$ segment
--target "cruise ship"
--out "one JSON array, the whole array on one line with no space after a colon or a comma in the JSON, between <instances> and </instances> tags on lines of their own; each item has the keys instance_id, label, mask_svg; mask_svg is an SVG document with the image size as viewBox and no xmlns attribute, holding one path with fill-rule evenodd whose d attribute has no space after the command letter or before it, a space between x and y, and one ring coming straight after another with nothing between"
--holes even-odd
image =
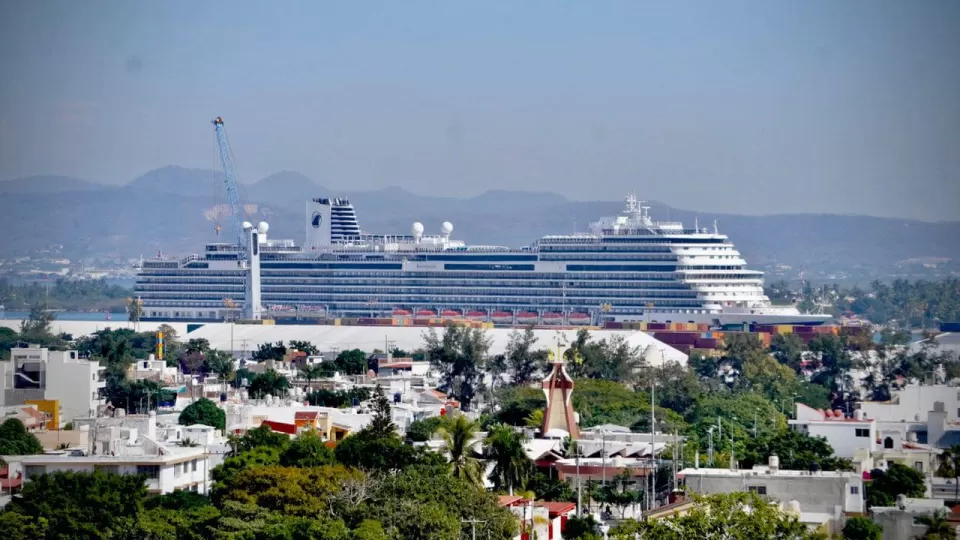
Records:
<instances>
[{"instance_id":1,"label":"cruise ship","mask_svg":"<svg viewBox=\"0 0 960 540\"><path fill-rule=\"evenodd\" d=\"M773 306L763 292L763 272L750 269L729 238L715 228L685 227L679 222L654 222L645 203L628 195L622 213L593 222L586 233L544 236L523 249L468 244L452 238L453 226L449 221L438 225L438 234L426 234L424 224L414 222L408 235L374 235L362 233L354 206L344 198L316 198L306 202L304 242L267 238L268 225L244 223L244 230L251 232L252 244L208 243L203 253L180 258L158 257L141 261L134 293L141 299L143 320L206 321L245 318L312 320L319 318L386 317L481 320L506 325L594 325L612 321L679 322L706 323L716 327L733 324L822 324L830 316L802 314L794 307Z\"/></svg>"}]
</instances>

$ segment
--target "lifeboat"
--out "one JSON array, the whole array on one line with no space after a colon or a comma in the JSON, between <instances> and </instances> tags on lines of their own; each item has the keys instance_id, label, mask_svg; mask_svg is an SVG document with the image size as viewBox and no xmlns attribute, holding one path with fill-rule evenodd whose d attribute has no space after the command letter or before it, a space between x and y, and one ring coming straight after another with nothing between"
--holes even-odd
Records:
<instances>
[{"instance_id":1,"label":"lifeboat","mask_svg":"<svg viewBox=\"0 0 960 540\"><path fill-rule=\"evenodd\" d=\"M481 321L486 319L487 313L483 311L474 310L466 312L466 318L470 320L476 320Z\"/></svg>"},{"instance_id":2,"label":"lifeboat","mask_svg":"<svg viewBox=\"0 0 960 540\"><path fill-rule=\"evenodd\" d=\"M589 314L585 313L575 312L568 315L568 320L570 324L581 325L589 324L591 322L591 318Z\"/></svg>"},{"instance_id":3,"label":"lifeboat","mask_svg":"<svg viewBox=\"0 0 960 540\"><path fill-rule=\"evenodd\" d=\"M416 311L416 316L419 318L431 318L436 316L436 312L432 310L426 309L421 309Z\"/></svg>"},{"instance_id":4,"label":"lifeboat","mask_svg":"<svg viewBox=\"0 0 960 540\"><path fill-rule=\"evenodd\" d=\"M544 324L561 324L563 321L563 316L561 313L553 312L548 312L543 314L542 319Z\"/></svg>"},{"instance_id":5,"label":"lifeboat","mask_svg":"<svg viewBox=\"0 0 960 540\"><path fill-rule=\"evenodd\" d=\"M413 313L409 310L403 309L394 309L393 312L393 316L398 317L404 317L409 316Z\"/></svg>"},{"instance_id":6,"label":"lifeboat","mask_svg":"<svg viewBox=\"0 0 960 540\"><path fill-rule=\"evenodd\" d=\"M512 322L513 318L513 314L509 312L503 311L494 311L491 316L491 321L498 323L508 323Z\"/></svg>"},{"instance_id":7,"label":"lifeboat","mask_svg":"<svg viewBox=\"0 0 960 540\"><path fill-rule=\"evenodd\" d=\"M443 318L457 318L461 317L461 315L460 311L456 310L443 310L441 314L442 319Z\"/></svg>"},{"instance_id":8,"label":"lifeboat","mask_svg":"<svg viewBox=\"0 0 960 540\"><path fill-rule=\"evenodd\" d=\"M524 311L517 314L517 320L519 323L528 324L535 323L539 320L539 316L536 312Z\"/></svg>"}]
</instances>

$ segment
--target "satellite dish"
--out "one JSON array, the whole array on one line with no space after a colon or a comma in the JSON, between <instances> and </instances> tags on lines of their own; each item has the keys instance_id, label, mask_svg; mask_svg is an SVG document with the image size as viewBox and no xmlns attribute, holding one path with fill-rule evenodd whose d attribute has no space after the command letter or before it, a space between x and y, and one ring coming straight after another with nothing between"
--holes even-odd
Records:
<instances>
[{"instance_id":1,"label":"satellite dish","mask_svg":"<svg viewBox=\"0 0 960 540\"><path fill-rule=\"evenodd\" d=\"M444 236L448 236L452 233L453 229L453 224L448 221L444 221L441 227L441 231Z\"/></svg>"},{"instance_id":2,"label":"satellite dish","mask_svg":"<svg viewBox=\"0 0 960 540\"><path fill-rule=\"evenodd\" d=\"M263 221L262 221L257 225L257 229L260 234L266 234L269 229L269 226L267 222Z\"/></svg>"},{"instance_id":3,"label":"satellite dish","mask_svg":"<svg viewBox=\"0 0 960 540\"><path fill-rule=\"evenodd\" d=\"M419 222L414 222L412 225L412 233L414 237L419 237L423 235L424 229L424 225Z\"/></svg>"}]
</instances>

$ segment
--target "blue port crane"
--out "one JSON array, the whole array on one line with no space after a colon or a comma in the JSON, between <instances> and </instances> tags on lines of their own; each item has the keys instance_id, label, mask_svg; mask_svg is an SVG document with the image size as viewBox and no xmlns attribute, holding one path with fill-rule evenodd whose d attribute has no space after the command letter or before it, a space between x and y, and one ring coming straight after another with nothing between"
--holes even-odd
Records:
<instances>
[{"instance_id":1,"label":"blue port crane","mask_svg":"<svg viewBox=\"0 0 960 540\"><path fill-rule=\"evenodd\" d=\"M225 131L222 117L217 116L212 122L215 131L221 168L223 172L223 180L227 197L234 223L237 243L242 251L245 246L242 223L245 215L245 206L239 185L236 179L233 161L233 154ZM219 223L216 228L219 234Z\"/></svg>"}]
</instances>

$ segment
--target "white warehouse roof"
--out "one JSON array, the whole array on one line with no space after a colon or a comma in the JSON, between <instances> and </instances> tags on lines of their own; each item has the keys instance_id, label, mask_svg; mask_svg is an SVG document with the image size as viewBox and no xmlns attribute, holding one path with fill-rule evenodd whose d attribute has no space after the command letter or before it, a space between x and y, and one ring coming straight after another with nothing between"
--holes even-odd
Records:
<instances>
[{"instance_id":1,"label":"white warehouse roof","mask_svg":"<svg viewBox=\"0 0 960 540\"><path fill-rule=\"evenodd\" d=\"M311 342L320 350L345 349L358 348L365 351L384 348L386 341L393 342L393 346L406 351L413 351L423 346L423 335L429 328L409 326L337 326L315 325L251 325L224 323L205 323L201 328L186 334L186 323L167 323L177 331L179 339L206 338L213 348L224 350L256 350L262 343L274 343L278 341L303 340ZM608 339L616 334L623 335L631 346L637 347L654 366L664 361L674 361L686 366L687 355L657 340L653 336L641 331L625 330L590 330L591 339ZM106 328L134 328L133 324L124 320L102 321L75 321L57 320L52 323L52 331L71 333L74 337L90 334ZM576 338L577 330L536 329L537 349L555 345L558 332L569 343ZM512 328L484 329L491 340L490 354L502 354L506 349ZM140 322L138 330L142 332L153 331L163 323L157 322ZM19 330L20 320L0 320L0 325ZM441 336L444 328L435 328ZM664 359L659 358L661 350Z\"/></svg>"},{"instance_id":2,"label":"white warehouse roof","mask_svg":"<svg viewBox=\"0 0 960 540\"><path fill-rule=\"evenodd\" d=\"M410 352L422 347L424 343L424 334L430 329L425 327L385 326L270 325L234 325L232 331L229 323L206 324L186 337L207 339L213 348L224 350L256 350L261 344L281 341L300 340L309 341L321 351L336 349L342 350L355 348L367 351L378 349L383 350L387 341L392 342L392 346ZM645 352L651 344L656 352L662 351L664 361L674 361L686 366L687 355L655 339L650 335L640 331L608 330L594 330L589 333L594 340L609 338L616 334L623 335L629 344ZM568 343L575 341L577 330L535 329L534 333L538 339L536 348L545 348L555 344L559 332ZM512 329L497 328L483 330L491 340L490 354L500 354L506 351ZM444 328L436 328L437 335L442 335Z\"/></svg>"}]
</instances>

